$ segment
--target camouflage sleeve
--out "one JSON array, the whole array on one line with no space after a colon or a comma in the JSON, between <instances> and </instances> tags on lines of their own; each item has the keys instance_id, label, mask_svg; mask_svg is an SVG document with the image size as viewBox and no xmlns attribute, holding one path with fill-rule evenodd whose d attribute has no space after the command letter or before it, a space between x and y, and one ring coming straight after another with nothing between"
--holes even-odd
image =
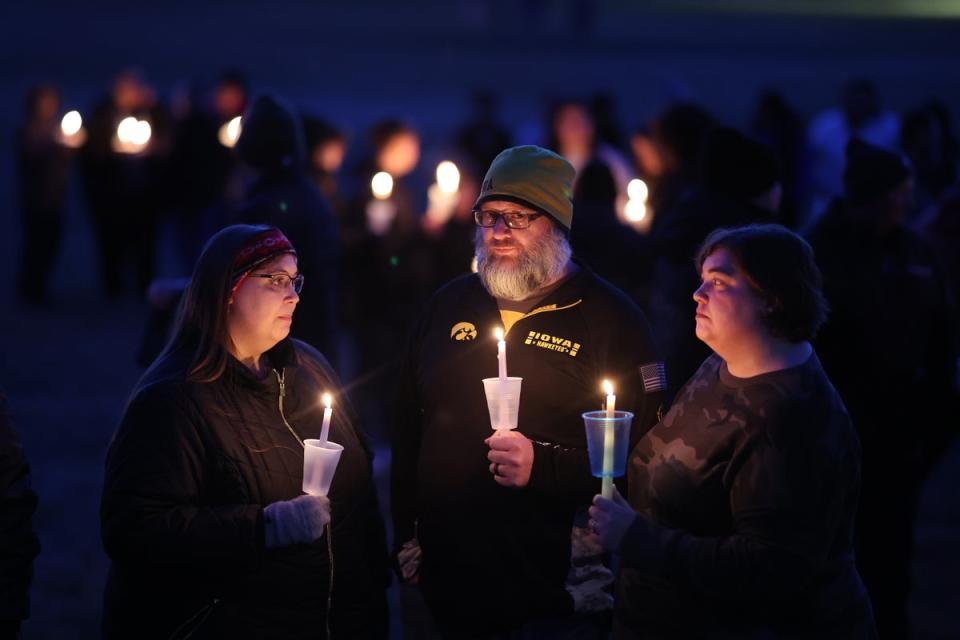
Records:
<instances>
[{"instance_id":1,"label":"camouflage sleeve","mask_svg":"<svg viewBox=\"0 0 960 640\"><path fill-rule=\"evenodd\" d=\"M845 491L837 474L827 461L831 456L813 450L813 438L779 440L777 434L802 432L801 425L785 425L784 412L771 412L777 427L753 434L743 443L728 466L729 500L733 525L732 534L719 537L706 537L664 527L641 515L636 520L625 537L621 550L623 565L658 574L684 587L722 601L753 602L780 601L807 589L822 569L839 522L843 517Z\"/></svg>"}]
</instances>

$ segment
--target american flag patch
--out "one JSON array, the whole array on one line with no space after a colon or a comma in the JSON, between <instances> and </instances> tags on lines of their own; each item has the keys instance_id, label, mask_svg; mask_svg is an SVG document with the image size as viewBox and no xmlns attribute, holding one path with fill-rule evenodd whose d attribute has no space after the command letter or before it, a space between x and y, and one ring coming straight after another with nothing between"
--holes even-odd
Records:
<instances>
[{"instance_id":1,"label":"american flag patch","mask_svg":"<svg viewBox=\"0 0 960 640\"><path fill-rule=\"evenodd\" d=\"M644 390L648 393L665 390L667 386L666 379L665 366L662 361L639 366L639 370L643 381Z\"/></svg>"}]
</instances>

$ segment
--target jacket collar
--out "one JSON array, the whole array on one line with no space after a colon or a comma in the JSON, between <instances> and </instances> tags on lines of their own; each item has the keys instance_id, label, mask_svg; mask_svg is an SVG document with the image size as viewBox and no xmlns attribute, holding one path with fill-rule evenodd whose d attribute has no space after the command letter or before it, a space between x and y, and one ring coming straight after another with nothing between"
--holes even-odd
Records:
<instances>
[{"instance_id":1,"label":"jacket collar","mask_svg":"<svg viewBox=\"0 0 960 640\"><path fill-rule=\"evenodd\" d=\"M231 355L223 376L230 381L252 390L273 394L279 392L279 381L274 371L283 374L285 383L289 383L299 363L295 347L290 339L286 338L265 353L264 356L271 371L263 378L256 377L252 371Z\"/></svg>"}]
</instances>

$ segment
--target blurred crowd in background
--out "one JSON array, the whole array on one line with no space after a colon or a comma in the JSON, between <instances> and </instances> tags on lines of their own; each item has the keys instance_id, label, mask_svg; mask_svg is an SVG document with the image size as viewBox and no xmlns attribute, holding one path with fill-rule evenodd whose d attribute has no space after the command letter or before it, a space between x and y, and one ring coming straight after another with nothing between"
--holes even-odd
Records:
<instances>
[{"instance_id":1,"label":"blurred crowd in background","mask_svg":"<svg viewBox=\"0 0 960 640\"><path fill-rule=\"evenodd\" d=\"M676 102L642 123L618 112L616 96L604 93L566 96L544 105L541 131L518 130L499 116L497 93L478 89L439 149L422 149L419 131L403 119L381 119L362 135L275 95L259 93L241 71L233 70L164 98L140 71L120 72L97 105L67 104L54 85L39 85L27 93L16 143L22 239L17 293L24 304L43 306L51 301L48 283L62 243L69 181L79 181L93 238L102 292L106 298L143 297L150 303L141 349L128 355L146 367L163 346L181 288L206 240L215 230L234 222L276 224L297 247L305 285L292 332L327 354L349 386L374 437L384 439L387 419L383 401L392 365L423 302L440 285L472 269L475 225L471 211L486 169L495 155L512 144L540 144L565 156L577 170L571 242L577 259L634 297L653 325L673 386L686 381L709 352L695 337L692 293L699 282L692 255L710 229L753 222L780 222L810 239L823 272L832 315L815 346L852 415L864 449L864 479L857 558L882 629L905 633L912 520L922 482L955 434L957 401L958 339L956 303L960 296L960 151L947 104L920 97L909 112L887 110L877 87L867 78L850 78L833 104L806 118L778 91L763 91L740 123L720 122L707 104ZM159 266L157 249L162 238L174 238L174 260Z\"/></svg>"}]
</instances>

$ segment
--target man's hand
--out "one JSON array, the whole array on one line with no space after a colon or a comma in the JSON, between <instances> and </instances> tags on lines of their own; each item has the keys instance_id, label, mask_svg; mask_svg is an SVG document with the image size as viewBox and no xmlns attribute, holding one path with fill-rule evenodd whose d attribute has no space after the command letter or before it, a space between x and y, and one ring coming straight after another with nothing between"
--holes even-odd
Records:
<instances>
[{"instance_id":1,"label":"man's hand","mask_svg":"<svg viewBox=\"0 0 960 640\"><path fill-rule=\"evenodd\" d=\"M599 495L594 496L593 505L589 508L590 528L597 534L600 544L609 551L619 552L625 534L639 514L633 509L614 487L612 501Z\"/></svg>"},{"instance_id":2,"label":"man's hand","mask_svg":"<svg viewBox=\"0 0 960 640\"><path fill-rule=\"evenodd\" d=\"M419 569L422 553L418 540L414 538L403 544L397 556L402 582L409 584L417 584L419 577Z\"/></svg>"},{"instance_id":3,"label":"man's hand","mask_svg":"<svg viewBox=\"0 0 960 640\"><path fill-rule=\"evenodd\" d=\"M489 468L496 482L502 486L523 487L528 484L531 476L534 455L532 442L522 434L511 429L502 434L498 432L484 441L490 448L488 458L491 463Z\"/></svg>"}]
</instances>

